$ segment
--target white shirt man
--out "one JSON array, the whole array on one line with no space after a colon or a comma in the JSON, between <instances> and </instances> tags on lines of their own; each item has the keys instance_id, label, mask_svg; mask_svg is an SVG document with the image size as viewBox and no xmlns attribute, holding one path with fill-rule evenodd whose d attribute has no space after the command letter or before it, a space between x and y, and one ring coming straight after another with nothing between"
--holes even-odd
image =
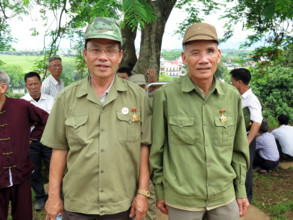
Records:
<instances>
[{"instance_id":1,"label":"white shirt man","mask_svg":"<svg viewBox=\"0 0 293 220\"><path fill-rule=\"evenodd\" d=\"M36 202L35 206L35 210L41 210L44 206L47 197L44 190L43 183L42 174L41 169L42 171L42 165L41 161L43 157L48 171L52 152L51 148L49 148L41 144L38 139L30 137L30 157L36 168L31 175L31 183L32 187L35 192L35 198ZM41 89L42 83L39 74L35 72L30 72L25 75L25 85L29 93L22 97L22 99L26 100L45 111L48 113L50 113L54 103L54 99L52 96L42 93L41 94ZM31 126L31 132L35 127L36 126Z\"/></svg>"},{"instance_id":2,"label":"white shirt man","mask_svg":"<svg viewBox=\"0 0 293 220\"><path fill-rule=\"evenodd\" d=\"M60 76L62 73L63 67L61 58L54 56L56 57L51 57L48 59L47 66L48 71L51 73L42 83L41 92L51 96L55 99L57 95L64 87L64 83L60 77Z\"/></svg>"},{"instance_id":3,"label":"white shirt man","mask_svg":"<svg viewBox=\"0 0 293 220\"><path fill-rule=\"evenodd\" d=\"M283 153L293 157L293 127L288 125L283 124L280 127L273 130L272 133L274 136L276 140L278 140L279 143L281 147Z\"/></svg>"},{"instance_id":4,"label":"white shirt man","mask_svg":"<svg viewBox=\"0 0 293 220\"><path fill-rule=\"evenodd\" d=\"M261 124L263 119L262 114L262 108L260 103L258 99L253 93L251 88L241 95L242 105L243 108L248 107L250 112L250 117L251 121L256 122Z\"/></svg>"}]
</instances>

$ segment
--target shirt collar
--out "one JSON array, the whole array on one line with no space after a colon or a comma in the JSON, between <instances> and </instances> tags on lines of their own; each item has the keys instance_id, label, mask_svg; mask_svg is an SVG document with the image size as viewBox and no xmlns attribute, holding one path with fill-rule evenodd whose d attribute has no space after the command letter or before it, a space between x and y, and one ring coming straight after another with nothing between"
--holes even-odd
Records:
<instances>
[{"instance_id":1,"label":"shirt collar","mask_svg":"<svg viewBox=\"0 0 293 220\"><path fill-rule=\"evenodd\" d=\"M252 89L251 88L249 89L244 93L240 96L245 99L246 98L252 93Z\"/></svg>"},{"instance_id":2,"label":"shirt collar","mask_svg":"<svg viewBox=\"0 0 293 220\"><path fill-rule=\"evenodd\" d=\"M182 82L182 91L185 92L189 92L194 91L192 90L198 91L199 89L192 81L189 75L187 74L186 74L183 79ZM214 77L216 76L213 76L213 86L212 84L211 92L218 92L218 94L223 95L224 93L221 84L224 82L221 82Z\"/></svg>"},{"instance_id":3,"label":"shirt collar","mask_svg":"<svg viewBox=\"0 0 293 220\"><path fill-rule=\"evenodd\" d=\"M55 86L61 83L59 82L51 75L49 75L50 78L52 82Z\"/></svg>"},{"instance_id":4,"label":"shirt collar","mask_svg":"<svg viewBox=\"0 0 293 220\"><path fill-rule=\"evenodd\" d=\"M31 97L31 96L28 92L26 95L28 99L28 101L30 101L34 100L35 102L35 99ZM47 98L48 97L44 96L45 95L41 93L41 95L39 99L40 100L46 100Z\"/></svg>"},{"instance_id":5,"label":"shirt collar","mask_svg":"<svg viewBox=\"0 0 293 220\"><path fill-rule=\"evenodd\" d=\"M85 79L84 79L78 92L77 93L77 97L81 97L90 93L90 92L92 89L94 93L94 90L92 86L91 85L91 79L90 75ZM118 77L115 75L113 80L111 84L107 90L108 91L105 91L109 93L111 89L112 88L118 91L125 91L127 90L127 86L125 84L124 80L119 77Z\"/></svg>"}]
</instances>

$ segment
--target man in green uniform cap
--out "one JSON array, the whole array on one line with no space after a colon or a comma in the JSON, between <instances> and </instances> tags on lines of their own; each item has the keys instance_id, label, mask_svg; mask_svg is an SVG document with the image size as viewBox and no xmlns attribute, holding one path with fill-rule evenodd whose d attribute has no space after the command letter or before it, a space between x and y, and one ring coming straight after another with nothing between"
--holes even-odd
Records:
<instances>
[{"instance_id":1,"label":"man in green uniform cap","mask_svg":"<svg viewBox=\"0 0 293 220\"><path fill-rule=\"evenodd\" d=\"M184 36L182 58L183 62L188 68L188 74L163 86L155 92L153 104L152 135L153 141L150 154L150 161L151 173L157 197L157 207L163 212L169 214L169 220L201 220L205 213L208 220L234 220L245 214L249 205L245 189L245 178L249 163L248 144L242 110L240 94L233 86L221 82L214 77L222 53L218 48L218 39L215 27L205 23L196 23L187 28Z\"/></svg>"},{"instance_id":2,"label":"man in green uniform cap","mask_svg":"<svg viewBox=\"0 0 293 220\"><path fill-rule=\"evenodd\" d=\"M89 25L85 33L85 41L84 56L89 72L88 77L69 86L59 93L56 99L41 141L45 145L53 148L50 167L48 200L46 204L47 220L56 218L59 212L67 219L90 220L94 219L109 220L125 220L131 217L136 220L142 220L148 208L148 198L149 168L148 164L149 146L151 139L150 131L151 119L151 112L147 95L143 89L114 75L122 58L123 52L121 48L122 39L120 28L112 18L105 18L97 17ZM62 178L63 182L64 204L59 195Z\"/></svg>"}]
</instances>

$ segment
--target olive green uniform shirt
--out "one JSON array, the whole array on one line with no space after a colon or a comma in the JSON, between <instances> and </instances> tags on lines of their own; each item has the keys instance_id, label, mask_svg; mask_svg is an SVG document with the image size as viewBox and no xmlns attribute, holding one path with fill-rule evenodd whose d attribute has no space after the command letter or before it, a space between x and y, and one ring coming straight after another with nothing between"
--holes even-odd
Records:
<instances>
[{"instance_id":1,"label":"olive green uniform shirt","mask_svg":"<svg viewBox=\"0 0 293 220\"><path fill-rule=\"evenodd\" d=\"M138 184L140 161L140 154L141 144L149 145L151 142L151 112L148 98L144 90L138 86L116 77L103 105L87 78L68 86L59 93L56 99L45 129L41 142L45 145L54 148L68 151L66 173L63 180L64 204L66 210L73 212L102 215L119 213L128 210L134 197L135 197ZM135 113L139 117L136 121L132 117Z\"/></svg>"},{"instance_id":2,"label":"olive green uniform shirt","mask_svg":"<svg viewBox=\"0 0 293 220\"><path fill-rule=\"evenodd\" d=\"M155 94L153 104L152 133L153 142L151 147L150 156L151 175L155 188L157 200L165 200L167 204L171 204L178 207L210 207L224 204L230 201L234 198L246 198L245 180L249 162L248 144L239 92L232 86L214 79L213 87L208 95L203 98L200 94L199 90L192 82L188 74L187 75L161 87Z\"/></svg>"}]
</instances>

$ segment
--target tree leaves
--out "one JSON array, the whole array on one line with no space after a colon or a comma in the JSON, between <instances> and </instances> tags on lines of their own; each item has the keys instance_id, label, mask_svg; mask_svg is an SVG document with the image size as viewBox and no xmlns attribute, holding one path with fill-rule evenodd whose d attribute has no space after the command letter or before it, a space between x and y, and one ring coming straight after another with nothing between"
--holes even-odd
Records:
<instances>
[{"instance_id":1,"label":"tree leaves","mask_svg":"<svg viewBox=\"0 0 293 220\"><path fill-rule=\"evenodd\" d=\"M144 26L144 23L149 24L153 21L156 20L156 16L154 11L150 5L144 0L124 0L122 9L123 9L125 15L124 19L125 23L129 25L132 29L133 32L138 25L138 23L143 30Z\"/></svg>"}]
</instances>

